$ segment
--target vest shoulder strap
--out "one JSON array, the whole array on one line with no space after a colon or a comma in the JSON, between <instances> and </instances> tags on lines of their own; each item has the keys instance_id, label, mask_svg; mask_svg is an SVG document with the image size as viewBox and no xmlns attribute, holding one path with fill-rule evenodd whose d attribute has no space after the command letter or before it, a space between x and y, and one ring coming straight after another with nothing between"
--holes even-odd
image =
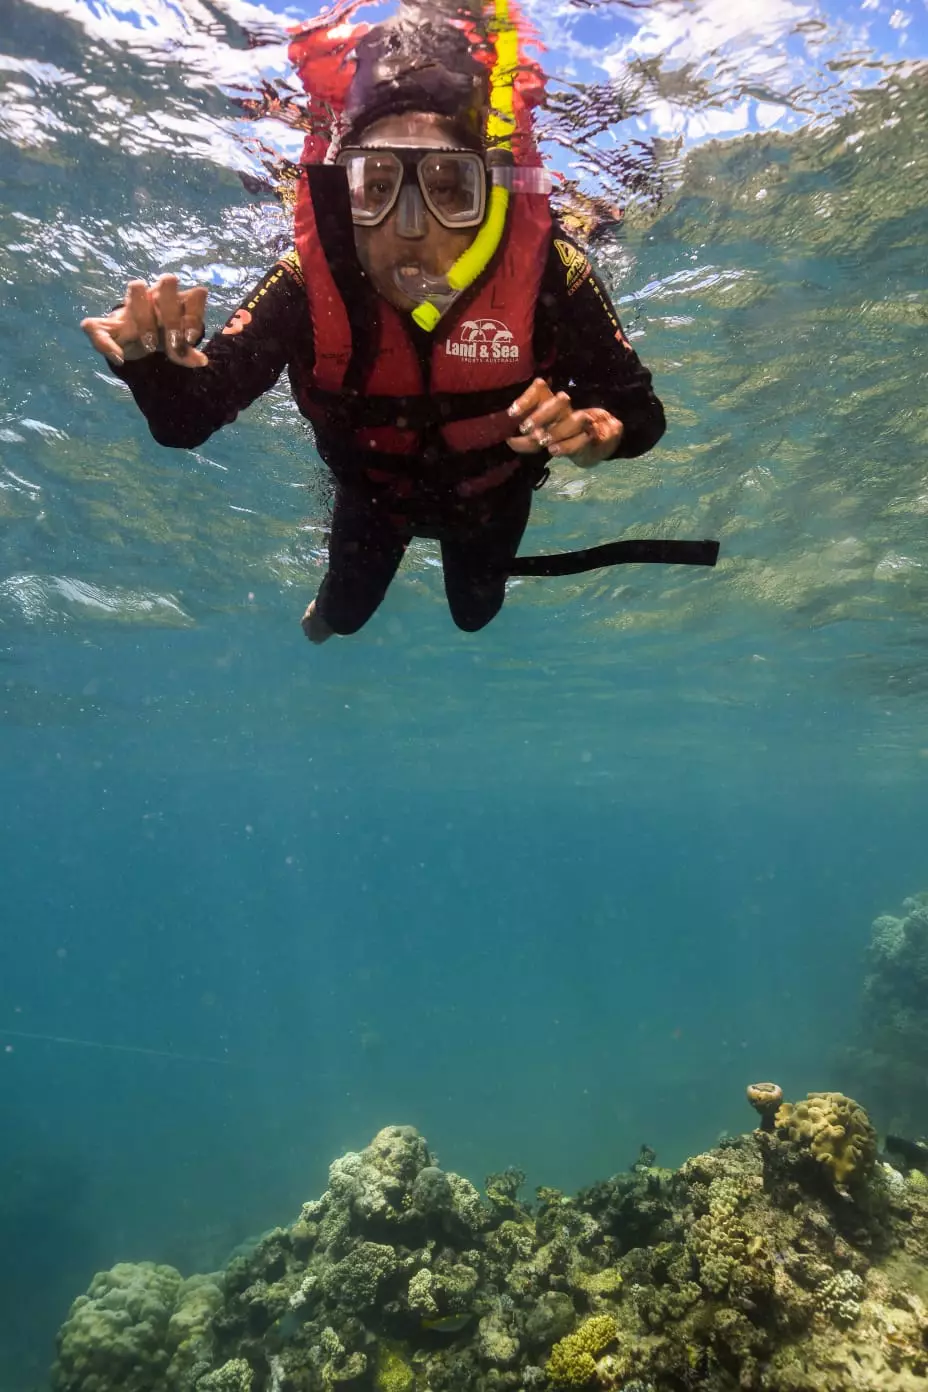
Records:
<instances>
[{"instance_id":1,"label":"vest shoulder strap","mask_svg":"<svg viewBox=\"0 0 928 1392\"><path fill-rule=\"evenodd\" d=\"M353 246L351 213L347 182L343 170L333 165L309 165L305 169L318 242L345 310L350 330L351 354L342 385L346 394L359 391L367 375L377 347L377 336L372 331L371 314L372 296Z\"/></svg>"}]
</instances>

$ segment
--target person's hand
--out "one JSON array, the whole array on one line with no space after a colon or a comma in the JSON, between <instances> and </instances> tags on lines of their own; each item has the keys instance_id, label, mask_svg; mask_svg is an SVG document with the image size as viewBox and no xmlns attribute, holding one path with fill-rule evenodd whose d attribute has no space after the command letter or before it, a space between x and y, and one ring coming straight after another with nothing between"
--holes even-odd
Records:
<instances>
[{"instance_id":1,"label":"person's hand","mask_svg":"<svg viewBox=\"0 0 928 1392\"><path fill-rule=\"evenodd\" d=\"M624 430L622 423L603 408L595 407L575 411L568 394L564 392L553 393L548 383L537 377L531 385L509 408L509 414L516 419L521 418L518 435L506 441L516 453L532 454L547 448L552 457L567 457L578 467L590 467L611 456L621 440Z\"/></svg>"},{"instance_id":2,"label":"person's hand","mask_svg":"<svg viewBox=\"0 0 928 1392\"><path fill-rule=\"evenodd\" d=\"M125 302L106 316L83 319L81 326L95 349L115 364L142 359L160 351L179 366L197 368L205 366L209 359L192 345L202 337L208 289L203 286L180 291L176 275L163 275L150 287L142 279L128 282Z\"/></svg>"}]
</instances>

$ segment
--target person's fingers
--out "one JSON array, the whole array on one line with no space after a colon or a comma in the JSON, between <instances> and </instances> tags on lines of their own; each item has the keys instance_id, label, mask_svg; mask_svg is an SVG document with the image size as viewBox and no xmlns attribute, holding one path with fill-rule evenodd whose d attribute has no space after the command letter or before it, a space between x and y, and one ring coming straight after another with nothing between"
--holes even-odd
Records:
<instances>
[{"instance_id":1,"label":"person's fingers","mask_svg":"<svg viewBox=\"0 0 928 1392\"><path fill-rule=\"evenodd\" d=\"M552 439L547 447L553 457L561 457L570 458L579 455L591 446L591 437L586 429L565 438L556 441Z\"/></svg>"},{"instance_id":2,"label":"person's fingers","mask_svg":"<svg viewBox=\"0 0 928 1392\"><path fill-rule=\"evenodd\" d=\"M160 328L164 350L169 359L178 364L183 364L189 347L184 338L182 324L182 311L178 288L177 276L171 275L161 275L152 287L151 296Z\"/></svg>"},{"instance_id":3,"label":"person's fingers","mask_svg":"<svg viewBox=\"0 0 928 1392\"><path fill-rule=\"evenodd\" d=\"M180 293L180 302L182 313L181 329L187 350L182 360L184 366L195 367L205 366L208 362L208 357L194 346L203 337L205 326L205 311L209 290L204 287L196 287Z\"/></svg>"},{"instance_id":4,"label":"person's fingers","mask_svg":"<svg viewBox=\"0 0 928 1392\"><path fill-rule=\"evenodd\" d=\"M519 426L520 434L529 435L541 446L546 447L551 429L571 415L573 410L570 398L566 392L559 392L541 403Z\"/></svg>"},{"instance_id":5,"label":"person's fingers","mask_svg":"<svg viewBox=\"0 0 928 1392\"><path fill-rule=\"evenodd\" d=\"M587 441L593 436L593 426L587 411L569 411L546 426L543 422L539 423L539 429L534 437L553 451L555 446L581 434Z\"/></svg>"},{"instance_id":6,"label":"person's fingers","mask_svg":"<svg viewBox=\"0 0 928 1392\"><path fill-rule=\"evenodd\" d=\"M524 437L520 436L507 438L506 442L513 451L520 454L537 454L544 448L531 436Z\"/></svg>"},{"instance_id":7,"label":"person's fingers","mask_svg":"<svg viewBox=\"0 0 928 1392\"><path fill-rule=\"evenodd\" d=\"M531 384L512 404L508 409L508 414L514 418L527 415L552 396L550 386L543 378L537 377Z\"/></svg>"},{"instance_id":8,"label":"person's fingers","mask_svg":"<svg viewBox=\"0 0 928 1392\"><path fill-rule=\"evenodd\" d=\"M590 438L602 445L608 444L612 449L617 448L623 437L625 432L624 424L604 408L598 407L590 407L587 412L590 419Z\"/></svg>"},{"instance_id":9,"label":"person's fingers","mask_svg":"<svg viewBox=\"0 0 928 1392\"><path fill-rule=\"evenodd\" d=\"M135 336L147 353L155 352L159 345L158 324L148 285L144 280L133 280L127 284L125 307L130 323L126 326L134 331Z\"/></svg>"},{"instance_id":10,"label":"person's fingers","mask_svg":"<svg viewBox=\"0 0 928 1392\"><path fill-rule=\"evenodd\" d=\"M80 327L88 337L94 349L117 364L121 364L125 361L122 348L117 344L110 334L107 319L88 318L81 321Z\"/></svg>"},{"instance_id":11,"label":"person's fingers","mask_svg":"<svg viewBox=\"0 0 928 1392\"><path fill-rule=\"evenodd\" d=\"M624 434L624 424L603 408L594 407L582 412L573 413L571 419L555 428L561 438L553 439L556 430L552 430L548 447L553 457L567 457L578 467L591 467L614 453ZM572 436L566 434L572 423L582 423L583 428Z\"/></svg>"},{"instance_id":12,"label":"person's fingers","mask_svg":"<svg viewBox=\"0 0 928 1392\"><path fill-rule=\"evenodd\" d=\"M205 321L205 312L209 292L207 287L195 287L181 293L180 297L183 319L183 325L185 340L188 344L195 344L203 336Z\"/></svg>"}]
</instances>

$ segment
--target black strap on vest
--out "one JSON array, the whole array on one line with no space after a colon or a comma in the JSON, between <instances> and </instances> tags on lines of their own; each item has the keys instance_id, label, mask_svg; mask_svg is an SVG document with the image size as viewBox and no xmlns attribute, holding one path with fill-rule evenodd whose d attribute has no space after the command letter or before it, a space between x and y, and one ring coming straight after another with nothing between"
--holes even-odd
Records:
<instances>
[{"instance_id":1,"label":"black strap on vest","mask_svg":"<svg viewBox=\"0 0 928 1392\"><path fill-rule=\"evenodd\" d=\"M331 392L315 387L308 388L305 393L309 399L323 408L333 421L356 428L390 426L416 431L503 411L530 386L532 378L509 386L464 393L439 392L412 396L361 395L348 391Z\"/></svg>"},{"instance_id":2,"label":"black strap on vest","mask_svg":"<svg viewBox=\"0 0 928 1392\"><path fill-rule=\"evenodd\" d=\"M566 553L516 558L504 568L509 576L563 576L581 573L602 567L633 563L676 564L715 567L720 547L719 542L710 540L696 541L649 539L628 539Z\"/></svg>"}]
</instances>

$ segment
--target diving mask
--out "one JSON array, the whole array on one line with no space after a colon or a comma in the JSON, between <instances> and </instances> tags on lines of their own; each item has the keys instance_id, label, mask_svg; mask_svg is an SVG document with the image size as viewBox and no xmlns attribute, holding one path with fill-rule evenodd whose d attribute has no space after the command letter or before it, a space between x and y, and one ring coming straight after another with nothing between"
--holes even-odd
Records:
<instances>
[{"instance_id":1,"label":"diving mask","mask_svg":"<svg viewBox=\"0 0 928 1392\"><path fill-rule=\"evenodd\" d=\"M453 230L477 228L484 219L487 195L487 174L483 157L472 150L398 146L394 148L370 147L351 147L340 150L336 163L346 170L352 219L357 226L376 227L390 215L406 187L414 196L417 189L426 208L441 226Z\"/></svg>"}]
</instances>

